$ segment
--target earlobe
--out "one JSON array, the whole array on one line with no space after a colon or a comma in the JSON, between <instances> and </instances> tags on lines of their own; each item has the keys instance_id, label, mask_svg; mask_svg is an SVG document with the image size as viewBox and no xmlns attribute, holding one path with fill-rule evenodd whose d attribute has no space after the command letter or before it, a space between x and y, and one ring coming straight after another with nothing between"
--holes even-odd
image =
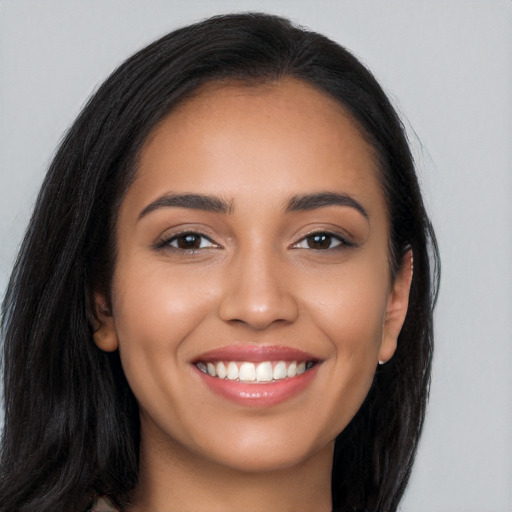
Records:
<instances>
[{"instance_id":1,"label":"earlobe","mask_svg":"<svg viewBox=\"0 0 512 512\"><path fill-rule=\"evenodd\" d=\"M397 346L397 340L406 317L409 301L409 295L413 274L413 256L412 249L408 249L403 257L401 267L394 280L388 300L384 322L382 342L379 350L378 359L380 365L390 360L393 356Z\"/></svg>"},{"instance_id":2,"label":"earlobe","mask_svg":"<svg viewBox=\"0 0 512 512\"><path fill-rule=\"evenodd\" d=\"M95 292L95 322L93 336L95 344L102 350L108 352L112 352L118 349L118 341L113 318L111 311L104 296Z\"/></svg>"}]
</instances>

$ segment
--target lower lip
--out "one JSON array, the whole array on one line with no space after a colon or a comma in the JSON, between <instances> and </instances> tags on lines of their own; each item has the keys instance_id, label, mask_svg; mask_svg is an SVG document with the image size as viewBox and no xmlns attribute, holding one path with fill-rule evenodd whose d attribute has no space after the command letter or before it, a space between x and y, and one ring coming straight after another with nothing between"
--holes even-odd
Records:
<instances>
[{"instance_id":1,"label":"lower lip","mask_svg":"<svg viewBox=\"0 0 512 512\"><path fill-rule=\"evenodd\" d=\"M273 406L292 398L302 392L311 382L314 378L318 370L319 364L315 364L312 368L297 376L270 383L250 383L233 380L217 378L203 372L196 368L200 376L211 391L238 404L251 407L266 407Z\"/></svg>"}]
</instances>

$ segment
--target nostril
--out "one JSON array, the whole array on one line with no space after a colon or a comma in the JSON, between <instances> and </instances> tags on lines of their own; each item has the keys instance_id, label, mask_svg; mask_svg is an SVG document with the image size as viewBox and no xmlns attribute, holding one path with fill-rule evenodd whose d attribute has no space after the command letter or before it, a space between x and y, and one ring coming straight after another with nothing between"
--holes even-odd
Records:
<instances>
[{"instance_id":1,"label":"nostril","mask_svg":"<svg viewBox=\"0 0 512 512\"><path fill-rule=\"evenodd\" d=\"M222 301L219 308L219 315L222 320L228 322L247 325L255 329L264 329L275 323L289 323L295 321L298 315L298 308L297 304L293 298L289 296L278 294L256 297L246 290L240 293L226 295Z\"/></svg>"}]
</instances>

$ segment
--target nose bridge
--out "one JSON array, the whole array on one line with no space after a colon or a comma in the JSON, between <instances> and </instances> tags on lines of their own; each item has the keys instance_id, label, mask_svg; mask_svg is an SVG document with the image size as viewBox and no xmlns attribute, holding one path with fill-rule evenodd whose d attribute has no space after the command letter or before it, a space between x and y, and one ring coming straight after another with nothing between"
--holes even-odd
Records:
<instances>
[{"instance_id":1,"label":"nose bridge","mask_svg":"<svg viewBox=\"0 0 512 512\"><path fill-rule=\"evenodd\" d=\"M230 264L228 271L228 276L220 309L220 315L223 320L242 322L255 329L263 329L276 322L291 322L296 319L298 312L298 306L293 295L290 283L284 268L284 263L278 251L268 243L260 240L237 252Z\"/></svg>"}]
</instances>

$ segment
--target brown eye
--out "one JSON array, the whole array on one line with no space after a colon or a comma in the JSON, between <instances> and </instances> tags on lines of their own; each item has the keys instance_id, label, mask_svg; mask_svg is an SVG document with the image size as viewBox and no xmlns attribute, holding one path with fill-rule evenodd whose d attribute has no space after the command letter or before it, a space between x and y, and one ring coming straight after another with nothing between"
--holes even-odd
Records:
<instances>
[{"instance_id":1,"label":"brown eye","mask_svg":"<svg viewBox=\"0 0 512 512\"><path fill-rule=\"evenodd\" d=\"M207 248L214 247L215 245L210 239L203 235L196 233L185 233L174 237L167 242L167 245L177 249L184 250L195 250Z\"/></svg>"},{"instance_id":2,"label":"brown eye","mask_svg":"<svg viewBox=\"0 0 512 512\"><path fill-rule=\"evenodd\" d=\"M314 249L327 249L331 247L332 241L332 236L325 234L317 234L307 237L307 243L309 248Z\"/></svg>"},{"instance_id":3,"label":"brown eye","mask_svg":"<svg viewBox=\"0 0 512 512\"><path fill-rule=\"evenodd\" d=\"M349 245L343 240L339 237L330 233L325 233L315 233L308 236L303 239L293 247L297 248L319 250L326 250L335 248L342 245Z\"/></svg>"}]
</instances>

